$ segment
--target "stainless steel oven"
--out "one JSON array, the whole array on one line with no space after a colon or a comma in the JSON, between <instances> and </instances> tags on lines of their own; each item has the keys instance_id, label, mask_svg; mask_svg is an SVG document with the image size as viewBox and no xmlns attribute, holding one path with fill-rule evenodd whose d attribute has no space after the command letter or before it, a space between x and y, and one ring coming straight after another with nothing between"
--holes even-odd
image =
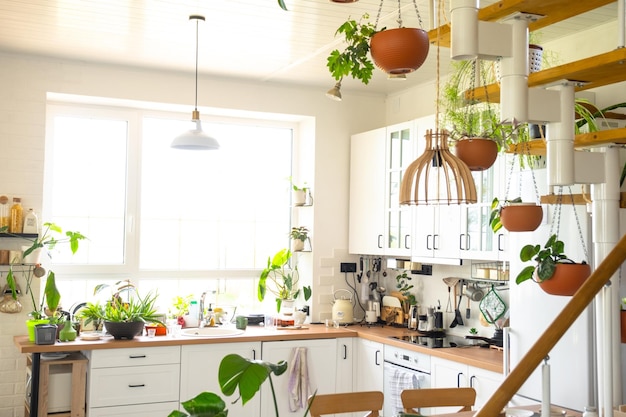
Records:
<instances>
[{"instance_id":1,"label":"stainless steel oven","mask_svg":"<svg viewBox=\"0 0 626 417\"><path fill-rule=\"evenodd\" d=\"M427 355L398 347L386 345L383 353L384 363L384 393L385 399L383 415L388 416L396 415L402 410L400 394L405 389L413 389L428 388L431 386L430 375L430 355ZM428 415L428 410L420 410L422 414Z\"/></svg>"}]
</instances>

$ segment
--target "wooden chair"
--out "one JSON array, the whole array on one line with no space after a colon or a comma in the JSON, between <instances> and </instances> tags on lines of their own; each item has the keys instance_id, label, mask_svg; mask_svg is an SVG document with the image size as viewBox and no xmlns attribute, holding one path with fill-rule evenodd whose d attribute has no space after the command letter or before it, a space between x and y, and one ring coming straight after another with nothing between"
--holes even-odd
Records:
<instances>
[{"instance_id":1,"label":"wooden chair","mask_svg":"<svg viewBox=\"0 0 626 417\"><path fill-rule=\"evenodd\" d=\"M366 391L362 392L341 393L333 394L319 394L309 397L310 413L310 417L319 417L323 415L359 412L370 412L364 417L379 417L379 413L383 408L384 396L382 392L378 391Z\"/></svg>"},{"instance_id":2,"label":"wooden chair","mask_svg":"<svg viewBox=\"0 0 626 417\"><path fill-rule=\"evenodd\" d=\"M471 411L472 406L475 404L476 392L474 388L428 388L424 389L406 389L401 392L401 399L405 413L419 413L417 409L420 408L441 407L456 406L462 407L456 412L465 411Z\"/></svg>"}]
</instances>

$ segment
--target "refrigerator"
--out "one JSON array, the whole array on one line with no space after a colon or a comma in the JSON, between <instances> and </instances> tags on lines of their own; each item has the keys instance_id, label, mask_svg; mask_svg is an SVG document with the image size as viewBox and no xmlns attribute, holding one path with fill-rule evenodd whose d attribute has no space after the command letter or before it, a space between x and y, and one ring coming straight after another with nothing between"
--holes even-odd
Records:
<instances>
[{"instance_id":1,"label":"refrigerator","mask_svg":"<svg viewBox=\"0 0 626 417\"><path fill-rule=\"evenodd\" d=\"M585 260L593 266L590 228L591 222L584 205L579 205L575 208L570 204L564 204L561 208L560 219L555 216L555 206L544 205L544 220L539 229L533 232L509 233L508 257L510 262L510 295L509 364L512 371L515 367L553 321L556 316L572 297L550 295L542 291L538 284L531 282L525 282L519 285L515 284L515 277L529 263L522 263L519 258L520 249L527 244L544 244L560 222L559 237L565 244L565 254L577 262ZM551 404L582 411L585 406L595 405L596 367L594 333L594 310L592 302L552 350L549 354ZM518 392L519 395L541 402L542 398L542 362ZM578 218L573 214L575 209ZM586 247L586 257L583 242Z\"/></svg>"}]
</instances>

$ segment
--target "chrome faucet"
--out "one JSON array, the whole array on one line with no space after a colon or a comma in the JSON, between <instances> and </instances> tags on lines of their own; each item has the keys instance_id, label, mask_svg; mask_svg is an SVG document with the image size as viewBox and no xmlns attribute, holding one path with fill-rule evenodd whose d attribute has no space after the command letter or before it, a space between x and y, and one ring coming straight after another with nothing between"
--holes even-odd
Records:
<instances>
[{"instance_id":1,"label":"chrome faucet","mask_svg":"<svg viewBox=\"0 0 626 417\"><path fill-rule=\"evenodd\" d=\"M199 327L201 328L205 327L206 324L204 318L204 310L205 302L206 292L203 292L200 299L199 309L198 318Z\"/></svg>"}]
</instances>

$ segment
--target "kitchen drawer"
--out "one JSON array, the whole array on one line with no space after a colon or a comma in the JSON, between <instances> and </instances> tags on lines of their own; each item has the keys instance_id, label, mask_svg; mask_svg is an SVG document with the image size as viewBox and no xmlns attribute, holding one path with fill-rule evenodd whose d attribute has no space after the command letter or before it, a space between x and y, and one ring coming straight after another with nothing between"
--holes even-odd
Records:
<instances>
[{"instance_id":1,"label":"kitchen drawer","mask_svg":"<svg viewBox=\"0 0 626 417\"><path fill-rule=\"evenodd\" d=\"M89 385L88 404L89 408L137 404L175 401L179 401L179 384L180 364L175 364L116 368L104 368L92 369L89 374Z\"/></svg>"},{"instance_id":2,"label":"kitchen drawer","mask_svg":"<svg viewBox=\"0 0 626 417\"><path fill-rule=\"evenodd\" d=\"M90 369L99 368L124 367L149 365L176 364L180 363L180 346L169 346L167 347L126 348L122 349L113 349L95 350L91 352L90 358Z\"/></svg>"},{"instance_id":3,"label":"kitchen drawer","mask_svg":"<svg viewBox=\"0 0 626 417\"><path fill-rule=\"evenodd\" d=\"M121 406L110 407L92 408L89 411L89 416L92 417L147 417L164 416L169 415L172 411L177 410L179 405L178 402L165 402L161 403L154 403L137 405Z\"/></svg>"}]
</instances>

